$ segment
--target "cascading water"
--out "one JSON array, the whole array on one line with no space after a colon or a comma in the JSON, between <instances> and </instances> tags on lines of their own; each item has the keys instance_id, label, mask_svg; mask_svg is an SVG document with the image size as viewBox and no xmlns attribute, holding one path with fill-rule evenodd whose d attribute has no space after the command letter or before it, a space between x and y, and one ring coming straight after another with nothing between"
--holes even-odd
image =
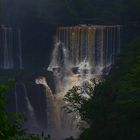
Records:
<instances>
[{"instance_id":1,"label":"cascading water","mask_svg":"<svg viewBox=\"0 0 140 140\"><path fill-rule=\"evenodd\" d=\"M4 28L4 67L5 69L9 68L10 64L9 66L9 58L8 55L9 57L8 52L7 39L7 28Z\"/></svg>"},{"instance_id":2,"label":"cascading water","mask_svg":"<svg viewBox=\"0 0 140 140\"><path fill-rule=\"evenodd\" d=\"M58 128L60 127L59 121L60 122L58 114L57 105L55 101L54 95L53 95L51 90L46 81L45 77L39 76L41 77L36 78L35 83L36 81L36 85L37 84L43 85L45 89L47 94L46 95L46 104L47 102L46 106L47 105L46 109L47 123L47 133L51 134L55 131L56 134L58 132ZM53 117L54 119L52 119ZM55 115L55 118L54 117Z\"/></svg>"},{"instance_id":3,"label":"cascading water","mask_svg":"<svg viewBox=\"0 0 140 140\"><path fill-rule=\"evenodd\" d=\"M66 113L62 108L64 104L63 98L67 91L76 85L82 85L86 81L88 81L93 78L98 79L103 75L108 73L110 69L112 64L114 64L116 55L120 52L120 25L111 26L95 25L96 26L78 25L80 26L68 27L61 27L57 28L55 39L55 46L52 54L52 58L48 70L53 72L56 86L55 102L57 102L57 107L60 124L59 131L59 135L55 134L55 130L52 134L58 135L56 140L71 136L75 136L79 133L78 129L73 121L75 116ZM73 125L71 126L69 122L65 121L69 119ZM55 117L51 118L54 119Z\"/></svg>"},{"instance_id":4,"label":"cascading water","mask_svg":"<svg viewBox=\"0 0 140 140\"><path fill-rule=\"evenodd\" d=\"M18 30L18 37L19 41L18 39L19 45L18 43L19 49L19 55L18 53L19 57L19 68L22 69L23 69L22 60L22 46L21 42L22 44L21 37L21 30Z\"/></svg>"},{"instance_id":5,"label":"cascading water","mask_svg":"<svg viewBox=\"0 0 140 140\"><path fill-rule=\"evenodd\" d=\"M43 85L45 87L46 93L46 100L47 104L46 108L47 108L46 112L47 120L47 126L49 127L51 120L50 122L51 116L50 117L51 112L50 114L52 107L52 97L53 99L52 95L53 97L52 92L49 87L44 77L38 77L37 79L36 77L35 83L38 84Z\"/></svg>"},{"instance_id":6,"label":"cascading water","mask_svg":"<svg viewBox=\"0 0 140 140\"><path fill-rule=\"evenodd\" d=\"M27 115L28 122L26 123L30 122L29 126L27 126L29 131L33 131L35 129L39 127L37 123L37 122L34 109L30 101L28 96L26 87L24 83L15 83L14 90L15 98L16 108L16 112L17 114L20 110L20 105L18 99L18 95L21 90L23 94L24 93L25 96L24 96L27 107L26 105L27 109L27 112L25 109L24 112L28 114Z\"/></svg>"},{"instance_id":7,"label":"cascading water","mask_svg":"<svg viewBox=\"0 0 140 140\"><path fill-rule=\"evenodd\" d=\"M1 25L0 28L0 69L21 69L23 68L22 63L22 57L21 40L21 31L19 30L14 29L10 27L6 27L5 25Z\"/></svg>"}]
</instances>

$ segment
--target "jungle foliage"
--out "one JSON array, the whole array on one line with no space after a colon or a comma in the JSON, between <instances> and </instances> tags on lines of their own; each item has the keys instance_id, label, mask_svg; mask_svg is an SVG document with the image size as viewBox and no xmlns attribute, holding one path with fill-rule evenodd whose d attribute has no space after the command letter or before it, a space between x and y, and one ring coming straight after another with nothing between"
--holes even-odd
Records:
<instances>
[{"instance_id":1,"label":"jungle foliage","mask_svg":"<svg viewBox=\"0 0 140 140\"><path fill-rule=\"evenodd\" d=\"M25 118L24 114L11 112L7 112L6 109L7 100L6 99L5 93L11 90L13 85L14 81L15 80L11 79L7 81L9 82L4 83L0 83L0 140L50 140L50 138L49 137L45 137L43 133L40 135L35 134L31 134L27 133L27 132L23 127L23 125L26 119Z\"/></svg>"},{"instance_id":2,"label":"jungle foliage","mask_svg":"<svg viewBox=\"0 0 140 140\"><path fill-rule=\"evenodd\" d=\"M85 129L78 140L112 140L110 139L119 140L125 140L123 139L132 140L139 140L140 136L140 37L139 37L133 41L127 46L127 50L124 49L120 56L115 65L112 69L109 75L103 81L98 84L89 92L91 96L90 100L85 100L81 101L79 108L75 109L80 113L82 119L86 121L90 124L90 128ZM78 87L73 87L66 96L66 101L68 101L71 106L68 107L75 108L75 104L72 102L76 102L78 93L76 89ZM91 90L91 85L90 88Z\"/></svg>"}]
</instances>

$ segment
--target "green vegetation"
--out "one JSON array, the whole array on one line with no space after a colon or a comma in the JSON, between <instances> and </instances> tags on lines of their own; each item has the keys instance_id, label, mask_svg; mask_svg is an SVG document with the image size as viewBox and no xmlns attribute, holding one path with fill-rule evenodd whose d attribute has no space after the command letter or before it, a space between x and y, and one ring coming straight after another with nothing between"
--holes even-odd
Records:
<instances>
[{"instance_id":1,"label":"green vegetation","mask_svg":"<svg viewBox=\"0 0 140 140\"><path fill-rule=\"evenodd\" d=\"M5 83L0 83L0 140L50 140L50 138L49 137L45 137L43 133L42 134L41 136L34 134L28 134L24 128L22 127L25 120L25 118L23 114L17 113L12 113L6 112L6 102L5 93L11 89L14 81L12 79Z\"/></svg>"},{"instance_id":2,"label":"green vegetation","mask_svg":"<svg viewBox=\"0 0 140 140\"><path fill-rule=\"evenodd\" d=\"M90 125L90 128L84 130L80 136L79 140L122 140L126 139L129 140L140 140L140 37L130 43L123 51L119 59L116 63L109 76L107 76L105 80L95 86L94 90L90 90L94 88L90 84L90 88L89 92L92 98L88 100L81 100L81 102L78 106L75 111L79 112L83 120L87 121ZM79 95L78 87L73 87L73 89L69 91L65 98L65 100L69 103L69 107L75 108L75 102L77 103L77 95Z\"/></svg>"}]
</instances>

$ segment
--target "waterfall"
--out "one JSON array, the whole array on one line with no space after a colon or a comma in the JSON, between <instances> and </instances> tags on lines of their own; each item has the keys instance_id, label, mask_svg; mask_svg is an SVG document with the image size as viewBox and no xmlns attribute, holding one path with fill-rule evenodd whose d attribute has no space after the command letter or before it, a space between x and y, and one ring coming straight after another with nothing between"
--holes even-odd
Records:
<instances>
[{"instance_id":1,"label":"waterfall","mask_svg":"<svg viewBox=\"0 0 140 140\"><path fill-rule=\"evenodd\" d=\"M56 89L55 102L62 104L58 107L60 108L64 105L63 98L67 91L77 84L83 86L86 81L90 81L91 79L95 79L98 81L102 75L107 74L112 65L114 64L116 55L120 53L120 25L107 26L103 25L89 25L91 26L83 25L77 25L79 26L65 27L58 27L55 37L54 48L51 61L47 71L53 71L55 81ZM61 117L59 122L61 125L59 132L58 138L64 138L72 135L76 137L79 132L74 121L78 122L76 115L68 114L62 109L58 109L61 110L58 112ZM72 126L71 126L67 120L71 121ZM71 128L73 128L73 132Z\"/></svg>"},{"instance_id":2,"label":"waterfall","mask_svg":"<svg viewBox=\"0 0 140 140\"><path fill-rule=\"evenodd\" d=\"M86 59L90 64L92 66L92 70L95 70L97 66L103 67L104 69L105 65L109 65L113 64L115 55L120 52L120 27L119 25L115 26L101 26L97 25L99 26L83 26L65 27L60 27L57 29L57 33L55 41L55 47L53 53L51 62L48 68L48 70L52 70L59 67L63 67L61 62L66 60L63 56L62 48L62 44L65 47L69 54L67 59L71 62L70 63L71 67L76 67L82 62Z\"/></svg>"},{"instance_id":3,"label":"waterfall","mask_svg":"<svg viewBox=\"0 0 140 140\"><path fill-rule=\"evenodd\" d=\"M19 45L18 44L19 48L19 69L23 69L22 62L22 48L21 44L22 46L21 41L21 30L18 30L18 37L19 41L18 39Z\"/></svg>"},{"instance_id":4,"label":"waterfall","mask_svg":"<svg viewBox=\"0 0 140 140\"><path fill-rule=\"evenodd\" d=\"M24 83L19 83L23 86L25 97L25 99L27 103L27 108L29 113L29 117L33 119L34 121L35 122L36 122L35 119L36 121L34 110L32 105L31 104L30 100L29 100L26 87Z\"/></svg>"},{"instance_id":5,"label":"waterfall","mask_svg":"<svg viewBox=\"0 0 140 140\"><path fill-rule=\"evenodd\" d=\"M29 114L28 118L28 122L32 123L31 125L30 123L28 129L31 131L33 131L33 129L38 129L39 127L39 125L38 125L34 110L33 106L31 104L30 100L29 100L26 87L24 83L20 83L23 87L24 92L25 96L25 99L27 104L28 114Z\"/></svg>"},{"instance_id":6,"label":"waterfall","mask_svg":"<svg viewBox=\"0 0 140 140\"><path fill-rule=\"evenodd\" d=\"M40 77L36 78L35 83L41 85L43 85L46 91L45 90L46 94L46 106L47 104L46 109L47 123L47 132L50 133L51 133L52 129L56 129L57 125L58 127L58 121L56 120L52 120L52 118L54 115L56 119L57 119L57 112L54 112L57 110L53 110L57 108L54 108L54 100L52 92L46 81L45 77L39 76Z\"/></svg>"},{"instance_id":7,"label":"waterfall","mask_svg":"<svg viewBox=\"0 0 140 140\"><path fill-rule=\"evenodd\" d=\"M36 116L34 114L34 110L29 99L27 94L27 90L25 84L23 83L15 83L14 90L15 96L16 108L16 112L20 111L18 109L18 97L17 90L17 86L22 86L24 94L25 94L25 99L27 104L27 108L30 114L29 116L32 118L35 118L32 116Z\"/></svg>"},{"instance_id":8,"label":"waterfall","mask_svg":"<svg viewBox=\"0 0 140 140\"><path fill-rule=\"evenodd\" d=\"M5 25L1 25L0 28L0 68L3 69L21 69L23 68L22 63L22 48L21 43L22 45L21 38L21 31L16 29L14 29L10 27L6 27Z\"/></svg>"},{"instance_id":9,"label":"waterfall","mask_svg":"<svg viewBox=\"0 0 140 140\"><path fill-rule=\"evenodd\" d=\"M82 26L64 27L58 27L57 32L55 38L55 45L54 50L52 54L52 58L50 64L48 68L49 71L53 71L56 81L56 91L58 94L62 91L64 92L64 88L63 90L60 89L65 86L61 84L65 83L65 85L67 85L67 81L69 81L69 77L75 76L78 75L82 78L85 74L86 75L90 78L100 76L105 73L103 72L112 65L115 61L115 57L120 51L120 27L119 25L109 26L98 25L92 26L80 25ZM81 66L84 65L86 66L82 68L83 74L81 72ZM76 80L79 80L78 76Z\"/></svg>"},{"instance_id":10,"label":"waterfall","mask_svg":"<svg viewBox=\"0 0 140 140\"><path fill-rule=\"evenodd\" d=\"M9 54L9 61L10 63L9 68L13 68L14 67L14 63L13 60L14 62L13 57L13 47L14 49L13 42L13 29L11 28L9 28L8 35L9 35L8 38L9 42L8 43L9 48L8 46Z\"/></svg>"},{"instance_id":11,"label":"waterfall","mask_svg":"<svg viewBox=\"0 0 140 140\"><path fill-rule=\"evenodd\" d=\"M5 69L9 69L9 56L8 47L7 44L8 46L7 35L8 31L7 33L8 28L4 27L4 67Z\"/></svg>"},{"instance_id":12,"label":"waterfall","mask_svg":"<svg viewBox=\"0 0 140 140\"><path fill-rule=\"evenodd\" d=\"M18 92L23 91L27 107L27 115L28 113L27 117L28 121L27 119L27 123L30 122L29 126L28 127L29 130L32 131L34 130L32 129L36 129L40 126L37 124L37 122L35 114L34 109L28 97L27 91L26 87L24 83L15 83L14 89L15 97L16 109L16 113L20 111L20 104L18 104L18 98L17 88L21 89L19 90L18 91Z\"/></svg>"}]
</instances>

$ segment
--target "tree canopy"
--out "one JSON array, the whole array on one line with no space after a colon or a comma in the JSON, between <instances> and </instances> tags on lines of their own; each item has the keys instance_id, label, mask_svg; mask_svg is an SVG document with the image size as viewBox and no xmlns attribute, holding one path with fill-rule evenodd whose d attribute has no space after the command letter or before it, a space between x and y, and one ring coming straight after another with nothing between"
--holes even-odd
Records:
<instances>
[{"instance_id":1,"label":"tree canopy","mask_svg":"<svg viewBox=\"0 0 140 140\"><path fill-rule=\"evenodd\" d=\"M95 88L92 87L93 90L90 90L91 98L88 100L81 100L80 106L76 107L76 111L78 110L80 114L82 119L86 121L90 124L90 128L84 130L79 139L80 140L103 140L101 139L108 140L110 139L121 140L125 139L130 140L139 140L140 136L140 111L139 113L140 107L140 38L138 38L133 41L127 47L127 51L125 48L120 57L117 61L110 74L106 78L106 79L95 86ZM66 96L68 102L72 103L70 107L71 107L77 103L78 103L77 98L78 93L75 87L73 87Z\"/></svg>"}]
</instances>

